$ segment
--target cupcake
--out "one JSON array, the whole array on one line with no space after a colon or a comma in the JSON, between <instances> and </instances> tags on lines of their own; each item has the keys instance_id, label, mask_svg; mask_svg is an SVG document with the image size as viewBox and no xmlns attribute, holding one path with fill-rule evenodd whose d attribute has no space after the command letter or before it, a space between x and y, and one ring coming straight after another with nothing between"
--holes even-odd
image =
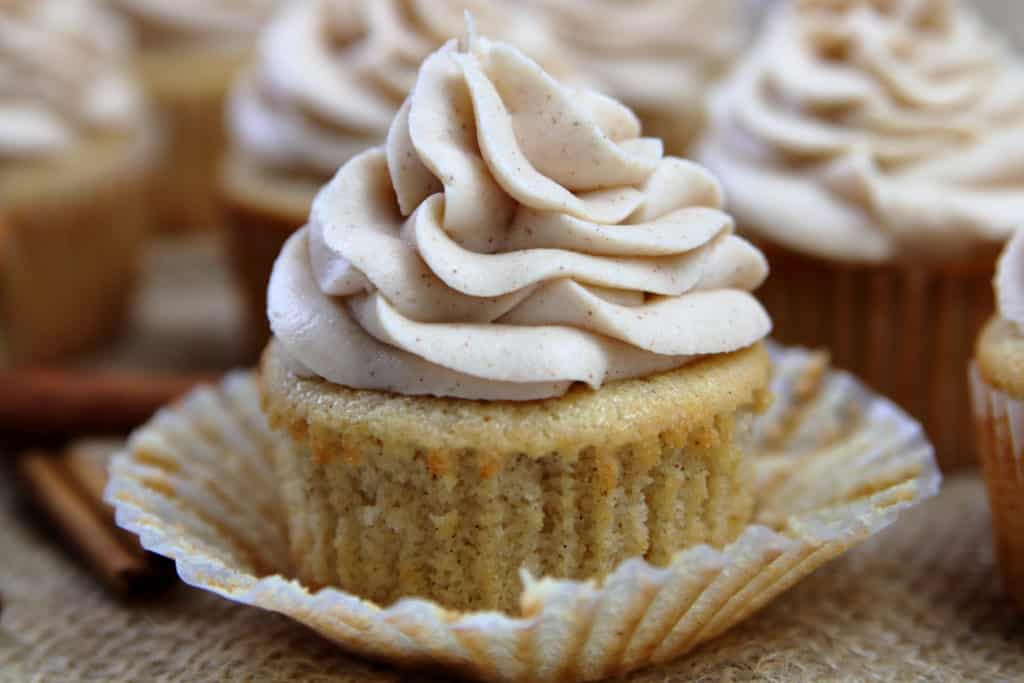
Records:
<instances>
[{"instance_id":1,"label":"cupcake","mask_svg":"<svg viewBox=\"0 0 1024 683\"><path fill-rule=\"evenodd\" d=\"M155 135L140 94L127 69L130 40L115 19L89 0L10 0L0 4L0 365L43 361L86 348L116 330L129 301L144 233L144 203L154 158Z\"/></svg>"},{"instance_id":2,"label":"cupcake","mask_svg":"<svg viewBox=\"0 0 1024 683\"><path fill-rule=\"evenodd\" d=\"M549 18L580 71L597 80L603 90L621 100L637 114L642 122L644 134L662 139L668 153L682 155L701 126L705 117L704 104L709 84L721 76L742 48L747 29L737 0L638 0L631 2L620 0L530 0Z\"/></svg>"},{"instance_id":3,"label":"cupcake","mask_svg":"<svg viewBox=\"0 0 1024 683\"><path fill-rule=\"evenodd\" d=\"M407 595L431 598L450 608L515 608L522 569L552 577L598 579L629 557L665 564L676 550L703 543L721 547L734 539L753 514L744 435L749 417L765 404L770 361L762 344L771 322L751 293L768 273L763 255L734 233L717 181L696 164L664 155L661 141L640 136L640 122L625 106L594 91L566 88L516 48L472 34L460 42L450 41L423 62L410 95L391 124L386 143L352 158L315 198L308 224L289 238L274 266L268 292L268 312L274 336L261 361L262 403L271 425L287 438L275 452L277 477L287 514L294 572L306 586L336 586L383 605Z\"/></svg>"},{"instance_id":4,"label":"cupcake","mask_svg":"<svg viewBox=\"0 0 1024 683\"><path fill-rule=\"evenodd\" d=\"M217 194L217 170L225 145L223 114L225 96L236 73L249 60L258 32L282 0L106 0L133 30L138 51L137 66L145 86L164 119L167 138L160 182L152 197L154 215L161 229L174 232L215 227L219 221L219 204Z\"/></svg>"},{"instance_id":5,"label":"cupcake","mask_svg":"<svg viewBox=\"0 0 1024 683\"><path fill-rule=\"evenodd\" d=\"M1024 229L1011 240L1000 259L995 284L997 299L997 313L986 325L978 339L970 375L978 440L978 448L988 490L999 560L1007 589L1019 605L1024 607L1024 510L1024 408Z\"/></svg>"},{"instance_id":6,"label":"cupcake","mask_svg":"<svg viewBox=\"0 0 1024 683\"><path fill-rule=\"evenodd\" d=\"M763 247L776 273L761 295L773 318L779 341L831 348L837 364L853 370L882 393L891 396L923 422L946 468L974 461L964 370L975 334L992 308L990 273L998 247L1024 215L1024 74L1003 41L958 3L948 0L873 2L865 0L798 0L781 5L772 16L756 48L712 97L710 131L700 145L699 159L723 180L739 228Z\"/></svg>"},{"instance_id":7,"label":"cupcake","mask_svg":"<svg viewBox=\"0 0 1024 683\"><path fill-rule=\"evenodd\" d=\"M249 315L253 349L261 349L269 334L266 323L266 287L273 262L287 237L306 222L314 195L350 157L384 142L390 123L414 84L418 67L429 54L462 31L464 11L469 10L487 33L504 37L548 65L564 71L539 24L523 11L507 12L499 0L420 0L365 3L351 0L317 0L295 4L283 11L265 31L257 61L239 78L232 92L229 113L229 150L222 173L222 189L232 244L230 251Z\"/></svg>"}]
</instances>

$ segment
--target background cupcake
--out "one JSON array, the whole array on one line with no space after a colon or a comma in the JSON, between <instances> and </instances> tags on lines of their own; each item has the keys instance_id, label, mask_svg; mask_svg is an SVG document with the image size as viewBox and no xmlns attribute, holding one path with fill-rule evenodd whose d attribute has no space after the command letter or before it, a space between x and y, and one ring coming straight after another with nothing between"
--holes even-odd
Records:
<instances>
[{"instance_id":1,"label":"background cupcake","mask_svg":"<svg viewBox=\"0 0 1024 683\"><path fill-rule=\"evenodd\" d=\"M137 86L129 77L126 63L129 41L118 22L89 0L13 0L0 4L0 364L46 360L88 346L116 329L130 298L144 232L144 200L154 154L154 133Z\"/></svg>"},{"instance_id":2,"label":"background cupcake","mask_svg":"<svg viewBox=\"0 0 1024 683\"><path fill-rule=\"evenodd\" d=\"M567 51L582 73L597 80L602 90L626 103L642 119L644 134L662 139L669 153L682 155L704 120L704 102L709 83L721 76L743 46L748 22L743 15L741 3L734 0L641 0L630 2L619 0L531 0L552 22Z\"/></svg>"},{"instance_id":3,"label":"background cupcake","mask_svg":"<svg viewBox=\"0 0 1024 683\"><path fill-rule=\"evenodd\" d=\"M462 31L465 11L470 11L478 25L490 35L504 36L560 73L558 59L540 24L527 12L499 0L428 0L363 2L358 0L317 0L295 4L285 9L265 32L257 60L236 83L229 109L230 149L223 171L223 189L232 239L231 256L243 288L256 349L267 340L265 293L271 267L286 238L305 223L315 192L351 157L384 141L391 121L413 86L419 65L432 51Z\"/></svg>"},{"instance_id":4,"label":"background cupcake","mask_svg":"<svg viewBox=\"0 0 1024 683\"><path fill-rule=\"evenodd\" d=\"M970 372L980 455L988 490L999 559L1007 588L1019 605L1024 606L1024 479L1024 329L1024 231L1018 231L1001 257L995 282L998 304L997 314L989 321L978 340L975 361Z\"/></svg>"},{"instance_id":5,"label":"background cupcake","mask_svg":"<svg viewBox=\"0 0 1024 683\"><path fill-rule=\"evenodd\" d=\"M664 564L676 550L696 543L728 544L753 512L743 448L743 424L764 402L770 364L761 343L771 323L751 293L768 273L762 254L733 233L716 180L695 164L663 155L661 141L640 137L640 123L626 107L592 91L564 88L513 46L471 37L461 47L452 40L423 63L411 95L392 124L386 145L353 158L317 196L308 226L289 239L274 267L267 308L275 337L262 361L263 403L272 425L288 435L288 444L275 452L297 574L309 586L336 585L385 605L406 594L430 597L449 607L515 609L521 566L541 576L600 578L629 556Z\"/></svg>"},{"instance_id":6,"label":"background cupcake","mask_svg":"<svg viewBox=\"0 0 1024 683\"><path fill-rule=\"evenodd\" d=\"M764 244L776 275L762 295L772 314L780 341L830 347L836 360L903 405L924 422L945 467L973 460L963 370L974 335L992 307L989 279L995 251L1024 213L1024 73L1002 40L958 3L944 0L890 2L797 0L779 6L755 49L713 97L711 131L702 144L700 158L724 180L739 226Z\"/></svg>"},{"instance_id":7,"label":"background cupcake","mask_svg":"<svg viewBox=\"0 0 1024 683\"><path fill-rule=\"evenodd\" d=\"M212 227L218 223L217 170L224 148L223 117L224 98L236 73L249 59L259 31L282 0L105 0L132 29L138 49L137 66L149 94L162 115L166 129L165 154L159 186L152 199L158 223L164 230L177 231Z\"/></svg>"}]
</instances>

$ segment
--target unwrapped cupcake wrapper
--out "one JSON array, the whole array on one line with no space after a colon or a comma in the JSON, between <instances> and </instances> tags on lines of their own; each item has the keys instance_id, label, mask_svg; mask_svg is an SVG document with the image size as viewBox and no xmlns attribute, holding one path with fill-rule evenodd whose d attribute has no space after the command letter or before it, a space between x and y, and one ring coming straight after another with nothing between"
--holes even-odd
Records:
<instances>
[{"instance_id":1,"label":"unwrapped cupcake wrapper","mask_svg":"<svg viewBox=\"0 0 1024 683\"><path fill-rule=\"evenodd\" d=\"M980 456L989 497L997 553L1006 588L1020 606L1024 608L1024 403L987 384L973 363L969 372Z\"/></svg>"},{"instance_id":2,"label":"unwrapped cupcake wrapper","mask_svg":"<svg viewBox=\"0 0 1024 683\"><path fill-rule=\"evenodd\" d=\"M936 449L940 464L947 470L976 463L967 380L964 371L973 351L975 337L994 309L991 281L996 254L981 254L956 267L920 265L854 265L830 263L773 246L765 246L765 253L772 265L772 276L757 293L773 319L774 333L782 343L828 348L836 366L853 372L869 386L896 402L922 423Z\"/></svg>"},{"instance_id":3,"label":"unwrapped cupcake wrapper","mask_svg":"<svg viewBox=\"0 0 1024 683\"><path fill-rule=\"evenodd\" d=\"M666 567L653 567L638 557L625 561L601 582L535 578L524 572L520 614L453 612L425 599L405 599L385 608L332 588L312 593L290 577L287 530L273 478L272 451L285 443L269 429L260 411L257 380L250 374L235 374L216 387L201 389L155 416L113 461L108 495L121 526L138 534L146 548L174 559L184 581L228 598L291 616L351 651L401 665L441 668L486 681L591 681L680 656L749 617L804 576L893 522L903 510L936 492L941 481L931 448L918 425L886 400L871 394L848 375L828 371L823 355L776 350L775 404L755 425L757 518L734 542L720 551L703 545L678 552Z\"/></svg>"}]
</instances>

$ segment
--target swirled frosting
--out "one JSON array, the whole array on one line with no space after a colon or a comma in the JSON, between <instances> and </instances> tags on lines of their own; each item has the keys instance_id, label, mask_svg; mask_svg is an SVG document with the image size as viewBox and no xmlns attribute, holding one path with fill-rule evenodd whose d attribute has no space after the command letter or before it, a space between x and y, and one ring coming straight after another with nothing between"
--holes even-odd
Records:
<instances>
[{"instance_id":1,"label":"swirled frosting","mask_svg":"<svg viewBox=\"0 0 1024 683\"><path fill-rule=\"evenodd\" d=\"M786 247L823 257L856 262L955 258L966 251L1005 239L1024 214L1024 72L1004 44L961 5L951 0L796 0L778 9L757 48L712 99L713 131L703 143L699 158L719 175L730 195L731 209L741 226Z\"/></svg>"},{"instance_id":2,"label":"swirled frosting","mask_svg":"<svg viewBox=\"0 0 1024 683\"><path fill-rule=\"evenodd\" d=\"M606 91L638 110L657 112L694 108L703 98L703 91L708 80L723 70L739 51L744 35L738 2L730 0L532 0L553 19L557 31L581 63L581 69L594 76Z\"/></svg>"},{"instance_id":3,"label":"swirled frosting","mask_svg":"<svg viewBox=\"0 0 1024 683\"><path fill-rule=\"evenodd\" d=\"M327 178L352 156L382 142L394 117L415 82L418 66L429 54L462 31L464 11L470 11L488 33L505 36L534 55L552 55L543 33L529 13L501 11L500 0L376 0L370 3L359 0L315 0L297 3L282 12L265 32L258 62L240 79L233 92L229 117L235 150L265 167L306 171Z\"/></svg>"},{"instance_id":4,"label":"swirled frosting","mask_svg":"<svg viewBox=\"0 0 1024 683\"><path fill-rule=\"evenodd\" d=\"M8 0L0 3L0 161L51 157L63 153L84 135L121 131L129 132L143 120L143 108L140 94L124 68L129 41L118 23L90 0Z\"/></svg>"},{"instance_id":5,"label":"swirled frosting","mask_svg":"<svg viewBox=\"0 0 1024 683\"><path fill-rule=\"evenodd\" d=\"M1020 333L1024 335L1024 227L1016 231L1004 249L998 263L995 285L998 311L1001 317L1014 323Z\"/></svg>"},{"instance_id":6,"label":"swirled frosting","mask_svg":"<svg viewBox=\"0 0 1024 683\"><path fill-rule=\"evenodd\" d=\"M386 145L354 157L316 197L308 225L289 240L276 262L269 289L268 311L274 335L297 371L355 388L477 399L527 400L561 395L575 381L591 385L668 370L703 355L733 351L754 344L769 332L770 320L751 293L768 273L763 255L733 232L717 182L696 164L663 155L660 141L640 137L637 117L617 102L594 92L565 88L515 48L472 36L465 47L451 41L424 61L413 90L390 127Z\"/></svg>"},{"instance_id":7,"label":"swirled frosting","mask_svg":"<svg viewBox=\"0 0 1024 683\"><path fill-rule=\"evenodd\" d=\"M107 0L132 25L143 44L147 44L178 40L222 40L256 35L283 0Z\"/></svg>"}]
</instances>

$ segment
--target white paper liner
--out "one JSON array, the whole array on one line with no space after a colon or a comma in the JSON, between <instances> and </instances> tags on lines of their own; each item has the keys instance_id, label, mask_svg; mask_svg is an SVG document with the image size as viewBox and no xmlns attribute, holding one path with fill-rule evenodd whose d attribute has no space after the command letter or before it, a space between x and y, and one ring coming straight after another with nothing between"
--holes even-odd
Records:
<instances>
[{"instance_id":1,"label":"white paper liner","mask_svg":"<svg viewBox=\"0 0 1024 683\"><path fill-rule=\"evenodd\" d=\"M477 679L500 681L594 680L675 658L742 621L814 569L893 522L904 509L937 492L941 481L932 449L918 425L890 402L874 395L845 373L827 371L822 356L799 350L774 350L776 404L756 423L758 507L756 523L722 551L702 546L678 552L668 567L656 568L637 558L624 562L601 583L534 578L524 571L523 617L491 612L457 613L423 599L405 599L385 609L333 588L311 593L289 577L287 531L278 507L269 450L281 443L262 418L255 378L249 374L234 374L217 387L201 389L161 412L132 436L127 449L113 460L107 497L116 508L118 524L140 535L144 547L175 560L183 581L237 601L291 616L353 652L398 664L446 668Z\"/></svg>"}]
</instances>

